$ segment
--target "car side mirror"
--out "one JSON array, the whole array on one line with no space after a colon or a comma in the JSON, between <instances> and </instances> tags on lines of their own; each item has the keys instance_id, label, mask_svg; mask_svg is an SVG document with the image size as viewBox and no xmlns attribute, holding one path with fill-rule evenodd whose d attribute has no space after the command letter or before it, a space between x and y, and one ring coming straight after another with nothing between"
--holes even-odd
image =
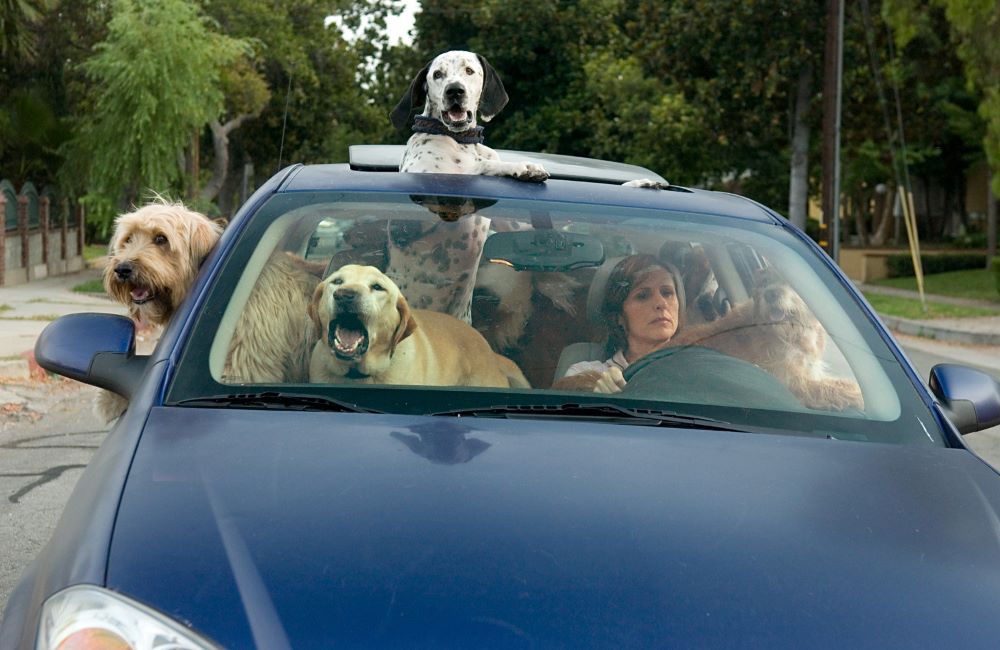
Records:
<instances>
[{"instance_id":1,"label":"car side mirror","mask_svg":"<svg viewBox=\"0 0 1000 650\"><path fill-rule=\"evenodd\" d=\"M135 356L135 327L133 322L125 317L111 314L82 313L63 316L47 325L37 339L35 346L35 360L44 369L75 380L112 391L126 398L130 397L145 369L148 356Z\"/></svg>"},{"instance_id":2,"label":"car side mirror","mask_svg":"<svg viewBox=\"0 0 1000 650\"><path fill-rule=\"evenodd\" d=\"M929 380L930 389L944 407L950 420L962 434L983 430L1000 424L1000 382L987 373L964 366L953 364L938 364L932 368Z\"/></svg>"}]
</instances>

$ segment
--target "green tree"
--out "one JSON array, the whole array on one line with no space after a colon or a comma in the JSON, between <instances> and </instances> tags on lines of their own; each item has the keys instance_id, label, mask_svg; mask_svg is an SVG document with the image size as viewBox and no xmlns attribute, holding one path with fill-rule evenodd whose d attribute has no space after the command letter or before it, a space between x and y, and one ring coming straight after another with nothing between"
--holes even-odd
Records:
<instances>
[{"instance_id":1,"label":"green tree","mask_svg":"<svg viewBox=\"0 0 1000 650\"><path fill-rule=\"evenodd\" d=\"M30 58L35 52L37 38L32 28L39 22L44 15L55 7L59 0L0 0L0 56L5 57L11 54Z\"/></svg>"},{"instance_id":2,"label":"green tree","mask_svg":"<svg viewBox=\"0 0 1000 650\"><path fill-rule=\"evenodd\" d=\"M384 66L372 68L368 61L379 59L387 45L380 30L386 16L399 11L398 3L387 0L303 0L292 3L275 3L270 0L206 0L205 9L227 35L237 38L253 38L259 45L254 65L270 93L261 110L230 137L230 171L217 199L222 213L229 214L240 199L244 170L254 170L247 182L250 188L289 163L346 161L348 145L359 142L379 142L389 133L387 113L372 95L373 80L384 70ZM327 25L327 17L332 15L350 31L365 28L358 39L347 41L335 22Z\"/></svg>"},{"instance_id":3,"label":"green tree","mask_svg":"<svg viewBox=\"0 0 1000 650\"><path fill-rule=\"evenodd\" d=\"M90 212L107 226L115 209L124 209L149 189L161 193L179 193L182 177L181 153L194 132L222 114L224 99L221 78L223 68L250 52L247 42L221 35L201 12L197 4L188 0L114 0L107 38L96 46L94 54L80 65L89 83L86 108L77 125L77 134L70 144L71 170L77 172L95 209Z\"/></svg>"}]
</instances>

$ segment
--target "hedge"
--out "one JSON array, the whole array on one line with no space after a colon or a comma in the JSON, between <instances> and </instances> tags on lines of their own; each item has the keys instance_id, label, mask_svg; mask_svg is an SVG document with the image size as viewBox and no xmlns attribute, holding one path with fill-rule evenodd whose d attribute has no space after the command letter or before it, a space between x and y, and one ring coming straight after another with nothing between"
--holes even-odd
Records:
<instances>
[{"instance_id":1,"label":"hedge","mask_svg":"<svg viewBox=\"0 0 1000 650\"><path fill-rule=\"evenodd\" d=\"M1000 256L995 256L992 260L992 267L995 277L996 283L996 287L999 294L1000 292Z\"/></svg>"},{"instance_id":2,"label":"hedge","mask_svg":"<svg viewBox=\"0 0 1000 650\"><path fill-rule=\"evenodd\" d=\"M953 271L985 268L986 258L984 254L964 253L952 253L947 254L921 255L921 261L924 275ZM888 278L915 276L911 257L909 254L894 254L887 257Z\"/></svg>"}]
</instances>

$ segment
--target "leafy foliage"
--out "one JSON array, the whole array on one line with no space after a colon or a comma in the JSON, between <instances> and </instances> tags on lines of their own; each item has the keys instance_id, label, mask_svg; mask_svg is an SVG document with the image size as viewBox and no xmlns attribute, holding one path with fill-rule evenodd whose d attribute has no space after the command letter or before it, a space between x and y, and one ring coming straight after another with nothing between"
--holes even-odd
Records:
<instances>
[{"instance_id":1,"label":"leafy foliage","mask_svg":"<svg viewBox=\"0 0 1000 650\"><path fill-rule=\"evenodd\" d=\"M79 123L77 137L70 143L69 154L82 174L99 216L107 223L111 215L107 208L135 202L145 190L167 193L178 190L182 170L177 158L192 133L222 112L224 98L221 85L221 70L249 51L247 43L216 32L194 4L180 0L115 0L107 39L96 46L96 54L81 65L91 85L89 96L91 104Z\"/></svg>"}]
</instances>

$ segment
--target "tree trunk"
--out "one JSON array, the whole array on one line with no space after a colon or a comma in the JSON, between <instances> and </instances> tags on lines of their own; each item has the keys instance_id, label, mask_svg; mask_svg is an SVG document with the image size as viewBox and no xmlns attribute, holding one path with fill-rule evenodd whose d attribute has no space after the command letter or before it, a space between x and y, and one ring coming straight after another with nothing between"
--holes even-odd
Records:
<instances>
[{"instance_id":1,"label":"tree trunk","mask_svg":"<svg viewBox=\"0 0 1000 650\"><path fill-rule=\"evenodd\" d=\"M789 220L796 226L805 230L808 216L808 161L810 129L807 119L811 96L811 68L805 65L798 75L793 121L792 145L789 193Z\"/></svg>"},{"instance_id":2,"label":"tree trunk","mask_svg":"<svg viewBox=\"0 0 1000 650\"><path fill-rule=\"evenodd\" d=\"M201 192L201 198L206 201L213 201L219 193L225 182L228 173L229 159L229 134L253 115L242 114L222 125L216 120L212 120L209 125L212 133L214 154L213 169L213 176Z\"/></svg>"},{"instance_id":3,"label":"tree trunk","mask_svg":"<svg viewBox=\"0 0 1000 650\"><path fill-rule=\"evenodd\" d=\"M875 208L873 214L874 218L877 219L870 241L871 245L877 247L885 245L890 233L893 223L893 209L895 201L895 187L891 184L886 184L884 192L876 194Z\"/></svg>"},{"instance_id":4,"label":"tree trunk","mask_svg":"<svg viewBox=\"0 0 1000 650\"><path fill-rule=\"evenodd\" d=\"M992 183L993 174L988 169L987 176L987 207L986 222L987 244L987 268L989 268L993 257L997 255L997 197L994 193Z\"/></svg>"},{"instance_id":5,"label":"tree trunk","mask_svg":"<svg viewBox=\"0 0 1000 650\"><path fill-rule=\"evenodd\" d=\"M185 199L190 202L197 196L200 172L200 134L196 131L191 135L189 147L185 159L185 178L186 176Z\"/></svg>"}]
</instances>

